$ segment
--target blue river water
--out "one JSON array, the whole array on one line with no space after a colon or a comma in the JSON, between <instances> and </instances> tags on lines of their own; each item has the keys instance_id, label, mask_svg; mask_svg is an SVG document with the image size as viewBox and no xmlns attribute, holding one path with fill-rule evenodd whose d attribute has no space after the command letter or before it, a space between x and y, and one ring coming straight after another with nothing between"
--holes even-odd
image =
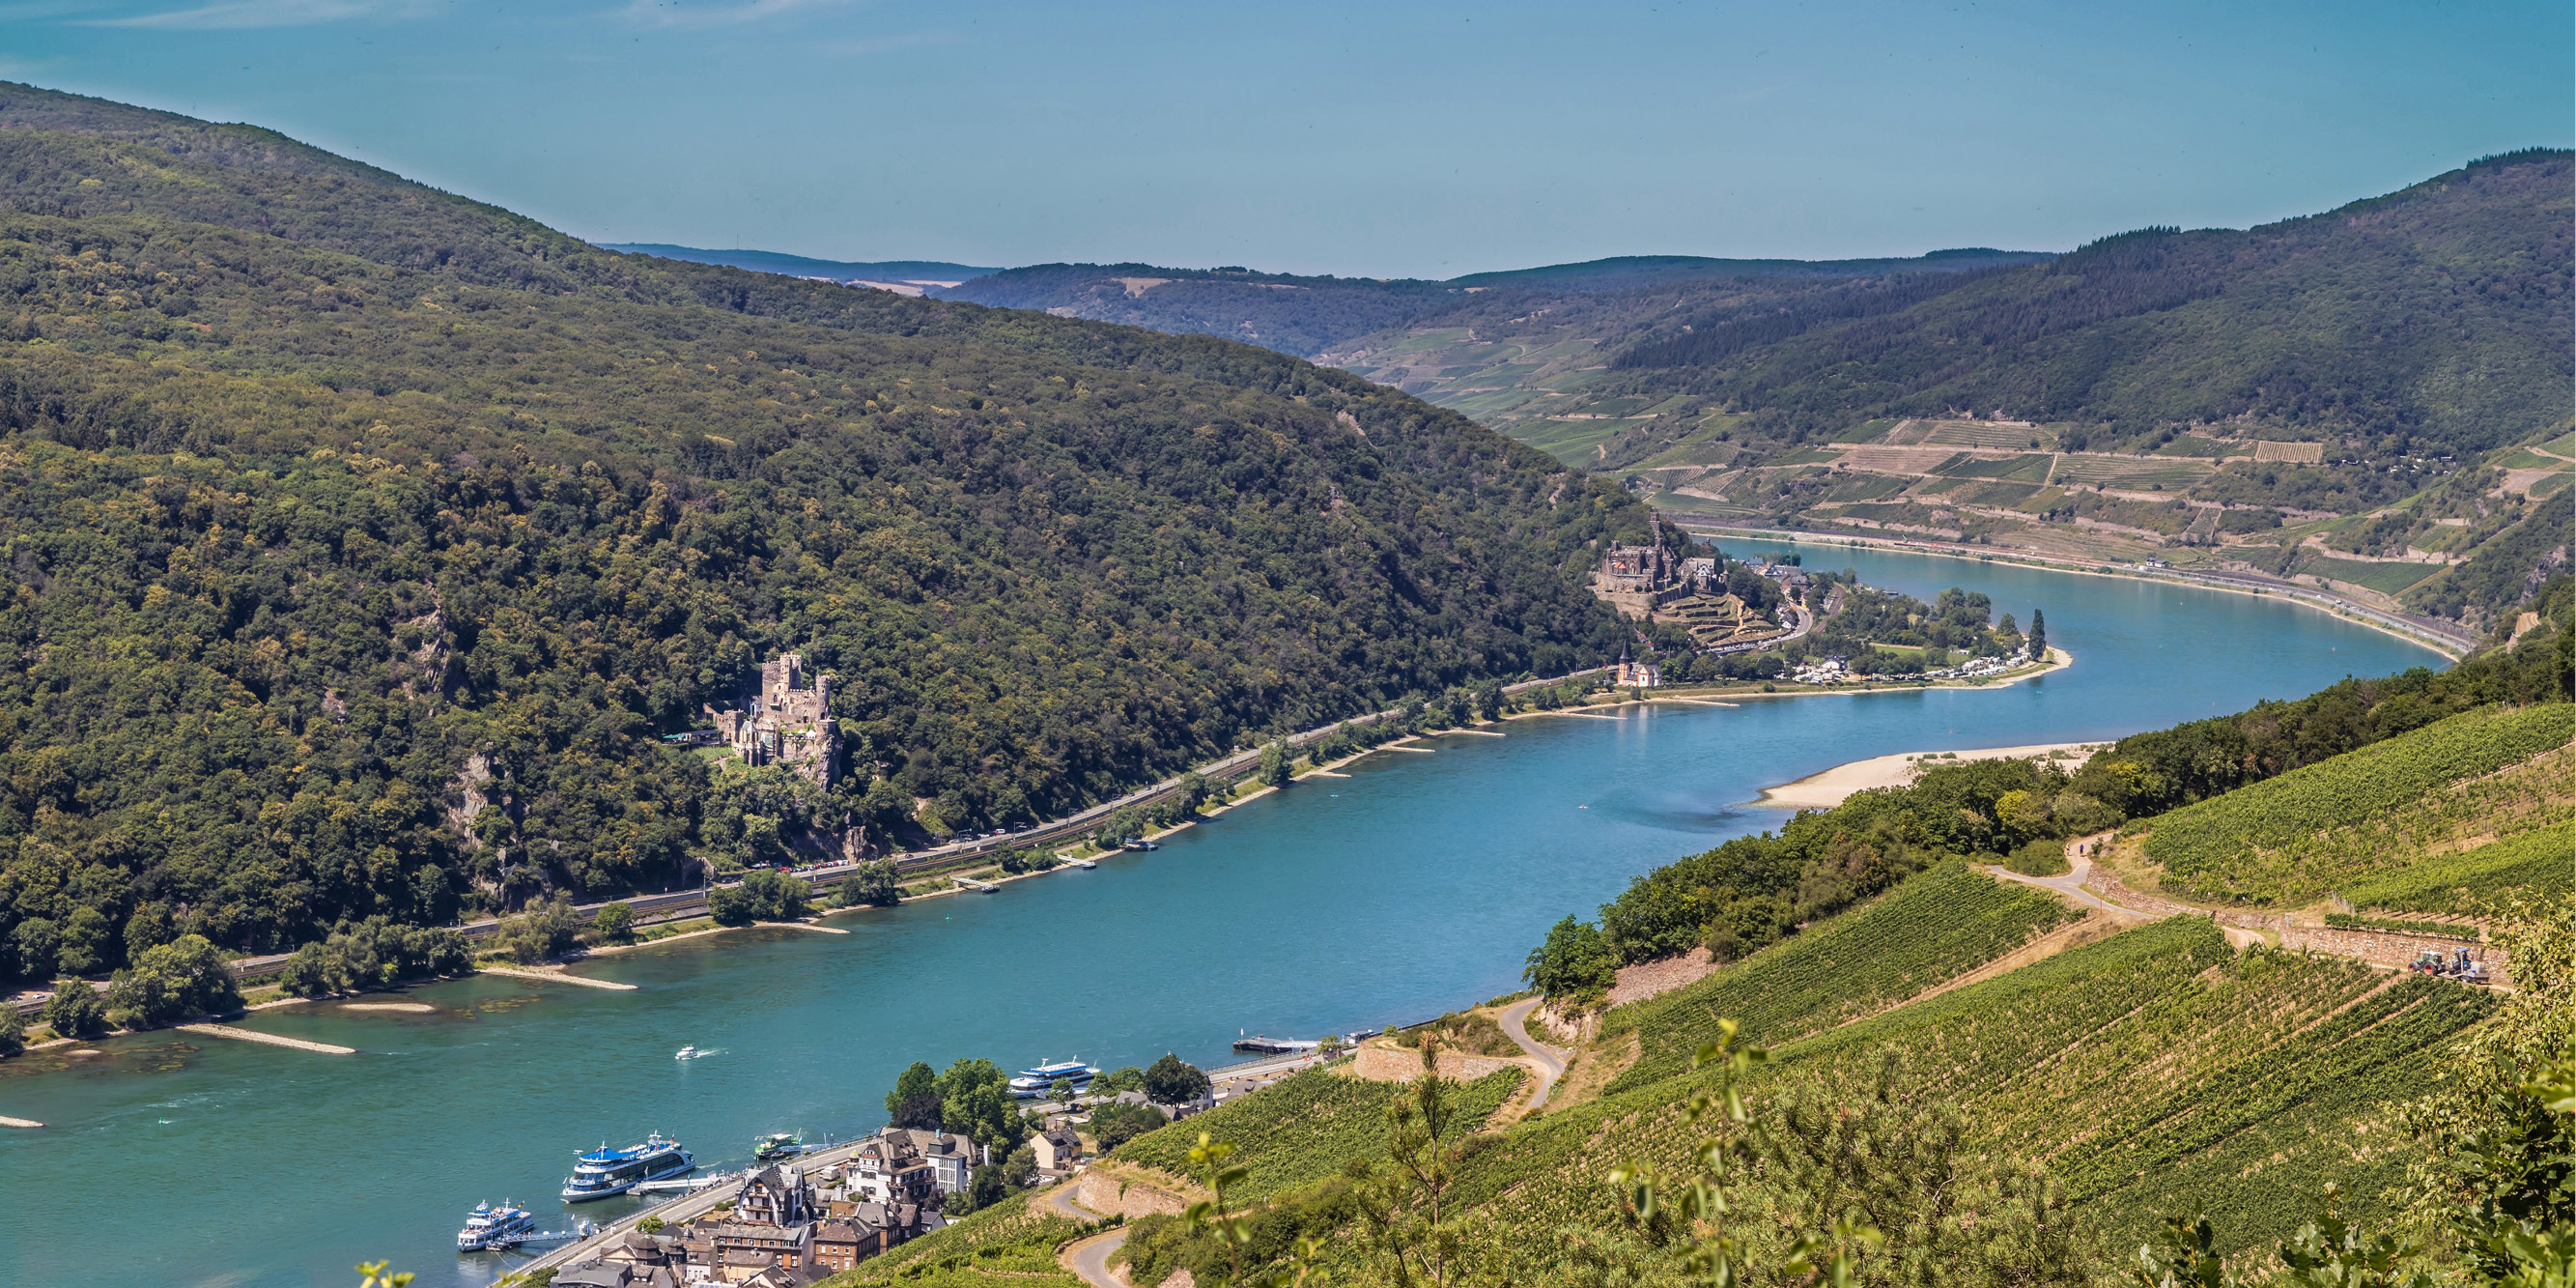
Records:
<instances>
[{"instance_id":1,"label":"blue river water","mask_svg":"<svg viewBox=\"0 0 2576 1288\"><path fill-rule=\"evenodd\" d=\"M759 928L647 948L584 966L584 973L640 986L625 993L481 977L363 1000L427 1003L429 1014L305 1006L261 1013L248 1026L358 1048L347 1058L167 1033L108 1040L80 1057L53 1050L0 1063L0 1113L49 1124L0 1136L0 1282L30 1285L350 1285L357 1261L389 1259L428 1285L489 1283L505 1262L453 1252L452 1232L478 1199L526 1201L548 1229L621 1210L622 1200L567 1211L552 1196L579 1149L665 1131L712 1164L740 1161L756 1133L788 1129L847 1137L883 1123L883 1095L906 1063L985 1055L1008 1068L1075 1055L1105 1066L1146 1063L1168 1049L1201 1064L1223 1063L1238 1031L1307 1036L1422 1018L1515 989L1522 956L1559 916L1590 911L1650 867L1781 820L1749 803L1761 789L1854 759L1903 751L2104 739L2443 660L2427 650L2281 600L1928 556L1806 546L1809 567L1856 567L1868 582L1928 597L1950 584L1986 592L2024 624L2036 606L2075 666L2016 687L1750 700L1730 708L1645 706L1613 719L1558 717L1512 721L1503 737L1450 735L1430 754L1384 753L1237 808L1146 853L975 894L832 918L842 935ZM687 1064L670 1057L683 1042L717 1053Z\"/></svg>"}]
</instances>

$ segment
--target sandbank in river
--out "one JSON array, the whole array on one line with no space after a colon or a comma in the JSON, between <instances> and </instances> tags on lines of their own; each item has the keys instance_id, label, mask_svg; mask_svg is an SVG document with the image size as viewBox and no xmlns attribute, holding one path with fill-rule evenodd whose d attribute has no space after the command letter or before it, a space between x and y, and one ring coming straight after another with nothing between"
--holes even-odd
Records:
<instances>
[{"instance_id":1,"label":"sandbank in river","mask_svg":"<svg viewBox=\"0 0 2576 1288\"><path fill-rule=\"evenodd\" d=\"M1795 810L1833 808L1861 790L1910 786L1918 768L1937 764L2001 758L2070 758L2078 766L2094 751L2110 745L2102 742L2072 742L1956 751L1899 753L1850 762L1762 792L1756 803L1768 807Z\"/></svg>"}]
</instances>

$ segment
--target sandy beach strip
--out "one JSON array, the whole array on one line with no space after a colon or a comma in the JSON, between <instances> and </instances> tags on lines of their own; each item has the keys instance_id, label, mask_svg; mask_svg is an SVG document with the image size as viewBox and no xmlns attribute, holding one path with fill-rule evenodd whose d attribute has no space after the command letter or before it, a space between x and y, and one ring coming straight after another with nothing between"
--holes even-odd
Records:
<instances>
[{"instance_id":1,"label":"sandy beach strip","mask_svg":"<svg viewBox=\"0 0 2576 1288\"><path fill-rule=\"evenodd\" d=\"M2070 742L2011 747L1932 752L1901 753L1850 762L1795 781L1765 790L1755 803L1766 807L1788 809L1832 808L1862 790L1908 786L1918 766L2004 758L2028 759L2070 753L2065 765L2072 770L2095 750L2110 744L2094 742Z\"/></svg>"}]
</instances>

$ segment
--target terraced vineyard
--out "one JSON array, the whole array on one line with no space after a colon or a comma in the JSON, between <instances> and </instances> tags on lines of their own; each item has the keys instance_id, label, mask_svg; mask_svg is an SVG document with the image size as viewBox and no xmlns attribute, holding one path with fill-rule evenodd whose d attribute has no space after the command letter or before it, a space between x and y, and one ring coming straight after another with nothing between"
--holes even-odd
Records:
<instances>
[{"instance_id":1,"label":"terraced vineyard","mask_svg":"<svg viewBox=\"0 0 2576 1288\"><path fill-rule=\"evenodd\" d=\"M930 1288L1081 1288L1082 1280L1061 1268L1055 1257L1055 1245L1080 1233L1083 1225L1052 1213L1035 1194L1018 1194L973 1217L900 1246L826 1282L836 1288L854 1288L858 1285L894 1283Z\"/></svg>"},{"instance_id":2,"label":"terraced vineyard","mask_svg":"<svg viewBox=\"0 0 2576 1288\"><path fill-rule=\"evenodd\" d=\"M2355 907L2411 912L2475 915L2486 912L2520 890L2543 896L2563 894L2571 887L2570 854L2576 854L2576 824L2560 823L2457 853L2422 860L2351 885L2341 892Z\"/></svg>"},{"instance_id":3,"label":"terraced vineyard","mask_svg":"<svg viewBox=\"0 0 2576 1288\"><path fill-rule=\"evenodd\" d=\"M2068 453L2059 463L2054 480L2061 485L2080 484L2135 489L2158 487L2168 491L2179 491L2202 481L2215 471L2210 464L2185 458L2141 459Z\"/></svg>"},{"instance_id":4,"label":"terraced vineyard","mask_svg":"<svg viewBox=\"0 0 2576 1288\"><path fill-rule=\"evenodd\" d=\"M1902 1098L1951 1101L1965 1114L1971 1152L2044 1162L2062 1181L2096 1248L2133 1248L2159 1215L2203 1200L2231 1214L2223 1234L2234 1251L2281 1237L2306 1217L2306 1204L2331 1180L2347 1194L2346 1211L2378 1220L2391 1214L2405 1154L2387 1148L2387 1111L2421 1090L2448 1042L2492 1007L2487 994L2437 980L2381 974L2352 961L2261 951L2239 956L2206 920L2176 917L1778 1049L1773 1070L1753 1085L1758 1097L1856 1097L1891 1059ZM1545 1254L1551 1233L1566 1226L1601 1227L1616 1208L1600 1177L1625 1159L1677 1165L1692 1139L1677 1107L1692 1079L1686 1075L1628 1089L1518 1128L1474 1158L1461 1175L1492 1236ZM1755 1191L1742 1199L1755 1213L1784 1197Z\"/></svg>"},{"instance_id":5,"label":"terraced vineyard","mask_svg":"<svg viewBox=\"0 0 2576 1288\"><path fill-rule=\"evenodd\" d=\"M2163 888L2193 897L2298 904L2419 853L2424 845L2473 825L2489 831L2517 831L2566 817L2566 761L2574 707L2559 703L2471 712L2159 816L2148 824L2141 852L2164 867Z\"/></svg>"},{"instance_id":6,"label":"terraced vineyard","mask_svg":"<svg viewBox=\"0 0 2576 1288\"><path fill-rule=\"evenodd\" d=\"M1991 449L2012 449L2035 448L2052 438L2048 431L2035 427L1986 422L1943 421L1938 424L1922 441L1935 444L1950 444Z\"/></svg>"},{"instance_id":7,"label":"terraced vineyard","mask_svg":"<svg viewBox=\"0 0 2576 1288\"><path fill-rule=\"evenodd\" d=\"M1725 1016L1743 1024L1747 1042L1778 1043L1821 1031L1909 997L1993 960L2077 915L2053 896L2023 886L2000 884L1954 860L1912 877L1875 902L1781 942L1688 987L1614 1013L1604 1027L1605 1039L1633 1031L1639 1035L1641 1059L1611 1085L1614 1092L1648 1085L1686 1071L1692 1053L1716 1036L1715 1018Z\"/></svg>"},{"instance_id":8,"label":"terraced vineyard","mask_svg":"<svg viewBox=\"0 0 2576 1288\"><path fill-rule=\"evenodd\" d=\"M2349 960L2260 951L2238 956L2206 920L2175 917L1783 1050L1784 1062L1830 1065L1845 1079L1877 1048L1903 1048L1917 1067L1964 1099L1985 1141L2021 1156L2046 1161L2079 1207L2105 1214L2095 1225L2108 1246L2133 1246L2160 1213L2203 1200L2234 1215L2228 1234L2241 1247L2283 1234L2304 1218L2304 1205L2329 1179L2341 1185L2355 1214L2389 1212L2401 1167L2380 1145L2381 1114L2426 1085L2442 1043L2485 1014L2492 1002L2483 992L2420 977L2390 976Z\"/></svg>"},{"instance_id":9,"label":"terraced vineyard","mask_svg":"<svg viewBox=\"0 0 2576 1288\"><path fill-rule=\"evenodd\" d=\"M2342 559L2319 555L2308 555L2299 562L2297 571L2316 574L2390 595L2395 595L2445 570L2443 564Z\"/></svg>"},{"instance_id":10,"label":"terraced vineyard","mask_svg":"<svg viewBox=\"0 0 2576 1288\"><path fill-rule=\"evenodd\" d=\"M2037 484L2048 478L2052 462L2048 455L2027 454L2002 459L1964 458L1945 464L1936 472L1944 477L2001 480Z\"/></svg>"},{"instance_id":11,"label":"terraced vineyard","mask_svg":"<svg viewBox=\"0 0 2576 1288\"><path fill-rule=\"evenodd\" d=\"M1234 1161L1248 1169L1247 1181L1235 1193L1247 1201L1259 1201L1336 1174L1350 1159L1381 1156L1386 1148L1384 1113L1401 1089L1400 1084L1366 1081L1328 1070L1313 1070L1285 1079L1257 1095L1239 1099L1132 1140L1115 1151L1111 1157L1181 1175L1189 1175L1188 1152L1202 1132L1240 1147ZM1466 1084L1460 1091L1456 1135L1474 1131L1505 1102L1524 1074L1512 1068Z\"/></svg>"}]
</instances>

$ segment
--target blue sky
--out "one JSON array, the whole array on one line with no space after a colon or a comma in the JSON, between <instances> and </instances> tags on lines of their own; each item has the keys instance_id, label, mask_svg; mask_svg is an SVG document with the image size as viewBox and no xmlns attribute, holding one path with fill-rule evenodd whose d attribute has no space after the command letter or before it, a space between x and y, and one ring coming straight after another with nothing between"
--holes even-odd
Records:
<instances>
[{"instance_id":1,"label":"blue sky","mask_svg":"<svg viewBox=\"0 0 2576 1288\"><path fill-rule=\"evenodd\" d=\"M2057 250L2136 225L2245 226L2387 191L2496 150L2571 143L2576 17L2567 3L1849 3L1315 4L825 0L0 0L0 76L223 120L248 120L596 239L755 247L844 259L935 258L996 265L1083 259L1431 277L1619 254L1844 257L1977 245Z\"/></svg>"}]
</instances>

